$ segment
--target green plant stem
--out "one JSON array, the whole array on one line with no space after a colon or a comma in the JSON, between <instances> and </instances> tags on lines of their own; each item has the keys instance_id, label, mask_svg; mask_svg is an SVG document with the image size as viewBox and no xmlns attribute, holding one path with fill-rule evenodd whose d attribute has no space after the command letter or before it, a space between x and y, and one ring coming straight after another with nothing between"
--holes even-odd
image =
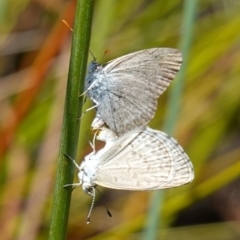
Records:
<instances>
[{"instance_id":1,"label":"green plant stem","mask_svg":"<svg viewBox=\"0 0 240 240\"><path fill-rule=\"evenodd\" d=\"M71 197L71 188L63 188L64 185L69 184L73 181L74 166L71 161L64 156L64 152L73 158L75 158L77 149L80 123L79 118L82 107L82 98L79 98L80 93L84 92L84 81L87 63L90 39L93 10L93 0L78 0L77 4L73 35L71 54L66 95L62 129L56 179L52 209L52 215L49 235L49 239L54 240L63 240L66 236L68 219Z\"/></svg>"},{"instance_id":2,"label":"green plant stem","mask_svg":"<svg viewBox=\"0 0 240 240\"><path fill-rule=\"evenodd\" d=\"M197 0L185 0L184 3L183 17L182 30L182 37L180 41L179 47L183 54L183 63L181 67L181 70L178 75L176 80L175 80L172 88L170 92L169 100L167 109L168 109L166 116L164 125L163 130L169 134L172 135L178 117L180 106L183 85L187 67L188 63L188 59L193 33L193 28L194 26L197 7ZM145 231L142 239L157 239L157 229L160 224L159 206L162 206L163 196L163 191L157 191L152 194L149 207L149 212Z\"/></svg>"}]
</instances>

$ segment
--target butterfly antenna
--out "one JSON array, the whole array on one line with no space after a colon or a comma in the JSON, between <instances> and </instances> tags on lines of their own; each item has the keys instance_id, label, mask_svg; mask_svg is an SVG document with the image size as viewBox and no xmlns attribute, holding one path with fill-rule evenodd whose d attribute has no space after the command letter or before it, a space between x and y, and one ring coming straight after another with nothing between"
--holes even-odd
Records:
<instances>
[{"instance_id":1,"label":"butterfly antenna","mask_svg":"<svg viewBox=\"0 0 240 240\"><path fill-rule=\"evenodd\" d=\"M63 19L62 21L69 29L69 30L73 32L73 30L70 26L67 21Z\"/></svg>"},{"instance_id":2,"label":"butterfly antenna","mask_svg":"<svg viewBox=\"0 0 240 240\"><path fill-rule=\"evenodd\" d=\"M94 134L92 143L93 145L93 151L96 152L95 145L96 141L96 137L98 133L98 132L97 130Z\"/></svg>"},{"instance_id":3,"label":"butterfly antenna","mask_svg":"<svg viewBox=\"0 0 240 240\"><path fill-rule=\"evenodd\" d=\"M103 60L107 53L109 53L109 50L105 50L104 54L100 62L102 65L103 61Z\"/></svg>"},{"instance_id":4,"label":"butterfly antenna","mask_svg":"<svg viewBox=\"0 0 240 240\"><path fill-rule=\"evenodd\" d=\"M107 213L109 217L112 217L112 215L108 209L106 204L105 201L104 197L103 196L100 191L96 188L96 189L101 197L101 199L106 209Z\"/></svg>"},{"instance_id":5,"label":"butterfly antenna","mask_svg":"<svg viewBox=\"0 0 240 240\"><path fill-rule=\"evenodd\" d=\"M91 206L87 217L87 224L91 223L90 222L90 215L91 215L95 200L95 197L96 193L95 195L95 190L93 186L92 189L93 193L91 194L93 197Z\"/></svg>"},{"instance_id":6,"label":"butterfly antenna","mask_svg":"<svg viewBox=\"0 0 240 240\"><path fill-rule=\"evenodd\" d=\"M93 54L91 50L89 50L89 51L92 56L95 62L97 60L95 56Z\"/></svg>"}]
</instances>

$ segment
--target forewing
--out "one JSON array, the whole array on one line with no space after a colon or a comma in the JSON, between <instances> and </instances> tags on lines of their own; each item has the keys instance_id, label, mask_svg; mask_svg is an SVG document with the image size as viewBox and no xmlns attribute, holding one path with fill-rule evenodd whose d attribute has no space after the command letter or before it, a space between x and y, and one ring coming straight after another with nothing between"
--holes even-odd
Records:
<instances>
[{"instance_id":1,"label":"forewing","mask_svg":"<svg viewBox=\"0 0 240 240\"><path fill-rule=\"evenodd\" d=\"M146 125L154 116L157 106L157 99L162 94L179 71L182 60L182 56L179 50L167 48L153 48L129 54L112 61L105 66L103 70L104 78L102 83L106 88L106 90L100 94L100 103L97 109L97 111L109 128L118 134L121 135L136 127Z\"/></svg>"},{"instance_id":2,"label":"forewing","mask_svg":"<svg viewBox=\"0 0 240 240\"><path fill-rule=\"evenodd\" d=\"M136 136L125 148L118 152L118 154L103 161L99 164L96 170L95 183L102 186L115 189L134 190L151 190L169 188L179 186L191 182L194 177L193 167L188 157L179 144L165 133L148 128Z\"/></svg>"}]
</instances>

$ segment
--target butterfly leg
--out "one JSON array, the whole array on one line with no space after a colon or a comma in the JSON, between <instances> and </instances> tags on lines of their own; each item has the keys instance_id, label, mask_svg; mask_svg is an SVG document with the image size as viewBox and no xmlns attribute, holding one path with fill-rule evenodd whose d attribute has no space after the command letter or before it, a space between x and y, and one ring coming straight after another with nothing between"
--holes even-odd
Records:
<instances>
[{"instance_id":1,"label":"butterfly leg","mask_svg":"<svg viewBox=\"0 0 240 240\"><path fill-rule=\"evenodd\" d=\"M88 112L93 109L97 108L99 104L96 100L92 99L91 99L95 104L95 105L91 107L84 111L79 119L80 119Z\"/></svg>"},{"instance_id":2,"label":"butterfly leg","mask_svg":"<svg viewBox=\"0 0 240 240\"><path fill-rule=\"evenodd\" d=\"M80 167L73 158L71 158L68 154L64 153L64 154L67 158L71 160L78 170L81 171L81 168ZM66 185L65 184L65 186L66 186Z\"/></svg>"},{"instance_id":3,"label":"butterfly leg","mask_svg":"<svg viewBox=\"0 0 240 240\"><path fill-rule=\"evenodd\" d=\"M95 132L93 138L93 140L91 141L89 141L89 143L91 147L93 150L94 151L90 154L94 154L96 151L95 144L96 140L96 136L98 132Z\"/></svg>"},{"instance_id":4,"label":"butterfly leg","mask_svg":"<svg viewBox=\"0 0 240 240\"><path fill-rule=\"evenodd\" d=\"M88 141L91 147L92 148L94 153L95 153L95 143L93 138L93 141L88 140L90 141Z\"/></svg>"},{"instance_id":5,"label":"butterfly leg","mask_svg":"<svg viewBox=\"0 0 240 240\"><path fill-rule=\"evenodd\" d=\"M80 97L86 94L90 89L89 88L81 94L78 96Z\"/></svg>"},{"instance_id":6,"label":"butterfly leg","mask_svg":"<svg viewBox=\"0 0 240 240\"><path fill-rule=\"evenodd\" d=\"M93 138L93 151L95 154L96 150L95 149L96 137L98 133L97 131L96 131Z\"/></svg>"},{"instance_id":7,"label":"butterfly leg","mask_svg":"<svg viewBox=\"0 0 240 240\"><path fill-rule=\"evenodd\" d=\"M98 133L97 130L94 134L92 143L90 140L89 143L93 150L92 154L94 154L96 151L95 147L96 137Z\"/></svg>"},{"instance_id":8,"label":"butterfly leg","mask_svg":"<svg viewBox=\"0 0 240 240\"><path fill-rule=\"evenodd\" d=\"M63 186L64 188L67 187L71 186L74 187L78 187L82 184L80 183L77 183L73 184L67 184Z\"/></svg>"},{"instance_id":9,"label":"butterfly leg","mask_svg":"<svg viewBox=\"0 0 240 240\"><path fill-rule=\"evenodd\" d=\"M78 96L80 97L84 95L90 90L94 87L93 86L98 82L96 81L94 81L83 93Z\"/></svg>"}]
</instances>

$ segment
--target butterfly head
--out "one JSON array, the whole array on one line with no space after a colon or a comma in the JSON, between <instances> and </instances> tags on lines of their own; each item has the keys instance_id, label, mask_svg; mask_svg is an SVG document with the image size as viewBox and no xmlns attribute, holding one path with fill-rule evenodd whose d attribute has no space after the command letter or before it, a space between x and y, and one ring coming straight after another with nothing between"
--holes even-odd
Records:
<instances>
[{"instance_id":1,"label":"butterfly head","mask_svg":"<svg viewBox=\"0 0 240 240\"><path fill-rule=\"evenodd\" d=\"M88 67L88 74L92 74L101 70L102 69L102 65L97 62L94 60L92 61L91 61Z\"/></svg>"},{"instance_id":2,"label":"butterfly head","mask_svg":"<svg viewBox=\"0 0 240 240\"><path fill-rule=\"evenodd\" d=\"M93 196L93 189L95 186L95 184L91 182L91 177L87 172L86 173L84 168L83 168L79 171L78 176L79 180L79 184L82 184L82 189L88 194Z\"/></svg>"},{"instance_id":3,"label":"butterfly head","mask_svg":"<svg viewBox=\"0 0 240 240\"><path fill-rule=\"evenodd\" d=\"M84 182L82 186L83 190L88 194L92 196L94 196L94 191L93 190L95 187L95 185L90 184L92 183Z\"/></svg>"}]
</instances>

